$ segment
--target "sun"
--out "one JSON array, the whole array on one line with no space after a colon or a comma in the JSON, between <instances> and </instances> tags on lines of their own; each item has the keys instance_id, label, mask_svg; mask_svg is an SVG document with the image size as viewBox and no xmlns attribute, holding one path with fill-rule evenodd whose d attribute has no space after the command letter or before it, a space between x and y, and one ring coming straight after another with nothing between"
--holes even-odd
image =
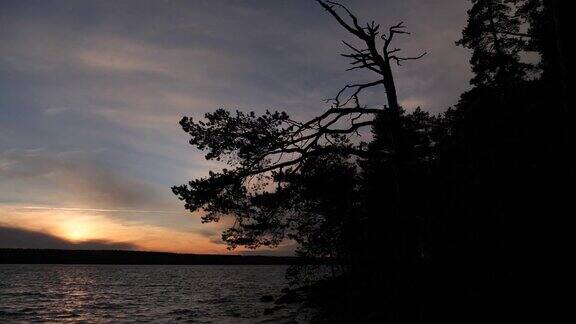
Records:
<instances>
[{"instance_id":1,"label":"sun","mask_svg":"<svg viewBox=\"0 0 576 324\"><path fill-rule=\"evenodd\" d=\"M64 224L63 229L63 235L68 239L72 241L83 241L89 239L93 236L90 226L84 222L74 221L69 221Z\"/></svg>"}]
</instances>

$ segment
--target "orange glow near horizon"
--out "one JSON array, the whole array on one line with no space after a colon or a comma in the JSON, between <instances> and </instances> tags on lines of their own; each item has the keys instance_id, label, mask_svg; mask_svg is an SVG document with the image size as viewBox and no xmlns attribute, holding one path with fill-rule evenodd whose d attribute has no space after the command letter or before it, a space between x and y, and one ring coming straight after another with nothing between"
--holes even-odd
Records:
<instances>
[{"instance_id":1,"label":"orange glow near horizon","mask_svg":"<svg viewBox=\"0 0 576 324\"><path fill-rule=\"evenodd\" d=\"M7 226L51 235L74 244L96 241L107 242L113 244L118 243L131 244L136 250L149 251L157 251L187 253L212 253L216 254L235 253L240 251L228 251L225 245L217 243L215 239L226 224L208 224L200 225L204 229L213 229L216 234L212 236L202 235L199 231L195 231L191 217L189 228L174 228L148 224L138 221L123 221L106 213L87 210L31 209L17 206L0 205L1 226Z\"/></svg>"}]
</instances>

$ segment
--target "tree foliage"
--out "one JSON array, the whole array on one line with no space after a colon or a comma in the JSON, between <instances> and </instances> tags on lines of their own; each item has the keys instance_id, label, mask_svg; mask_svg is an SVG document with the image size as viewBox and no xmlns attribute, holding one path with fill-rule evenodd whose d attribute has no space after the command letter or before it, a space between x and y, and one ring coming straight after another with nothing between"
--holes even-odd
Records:
<instances>
[{"instance_id":1,"label":"tree foliage","mask_svg":"<svg viewBox=\"0 0 576 324\"><path fill-rule=\"evenodd\" d=\"M462 38L456 43L472 50L472 55L471 59L472 69L475 74L471 81L472 84L479 85L498 84L502 85L523 78L529 68L529 64L520 62L519 53L525 48L527 35L520 32L520 20L517 16L512 14L512 8L507 0L472 0L473 6L468 12L468 22L462 33Z\"/></svg>"}]
</instances>

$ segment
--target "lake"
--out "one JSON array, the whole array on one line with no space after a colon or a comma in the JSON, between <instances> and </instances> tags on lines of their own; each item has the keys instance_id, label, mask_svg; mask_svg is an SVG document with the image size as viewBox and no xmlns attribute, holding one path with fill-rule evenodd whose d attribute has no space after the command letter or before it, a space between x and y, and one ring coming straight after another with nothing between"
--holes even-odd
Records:
<instances>
[{"instance_id":1,"label":"lake","mask_svg":"<svg viewBox=\"0 0 576 324\"><path fill-rule=\"evenodd\" d=\"M264 303L259 300L264 295L279 295L280 290L288 285L284 275L288 266L277 265L12 265L0 264L0 322L30 321L87 322L143 322L248 323L292 323L301 310L299 305L285 305L271 314L264 315L265 309L274 307L274 303Z\"/></svg>"}]
</instances>

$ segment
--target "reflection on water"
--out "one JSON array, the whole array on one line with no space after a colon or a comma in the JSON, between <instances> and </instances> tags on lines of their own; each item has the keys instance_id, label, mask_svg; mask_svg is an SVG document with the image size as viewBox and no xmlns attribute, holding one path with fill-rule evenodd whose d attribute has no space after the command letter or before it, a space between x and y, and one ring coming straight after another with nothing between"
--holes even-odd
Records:
<instances>
[{"instance_id":1,"label":"reflection on water","mask_svg":"<svg viewBox=\"0 0 576 324\"><path fill-rule=\"evenodd\" d=\"M286 285L285 274L286 266L255 266L251 265L231 266L192 265L186 266L67 265L0 265L0 322L25 321L86 321L91 322L170 321L207 323L218 322L290 322L298 311L296 306L287 306L271 315L263 316L264 310L272 305L258 301L264 295L277 293Z\"/></svg>"}]
</instances>

